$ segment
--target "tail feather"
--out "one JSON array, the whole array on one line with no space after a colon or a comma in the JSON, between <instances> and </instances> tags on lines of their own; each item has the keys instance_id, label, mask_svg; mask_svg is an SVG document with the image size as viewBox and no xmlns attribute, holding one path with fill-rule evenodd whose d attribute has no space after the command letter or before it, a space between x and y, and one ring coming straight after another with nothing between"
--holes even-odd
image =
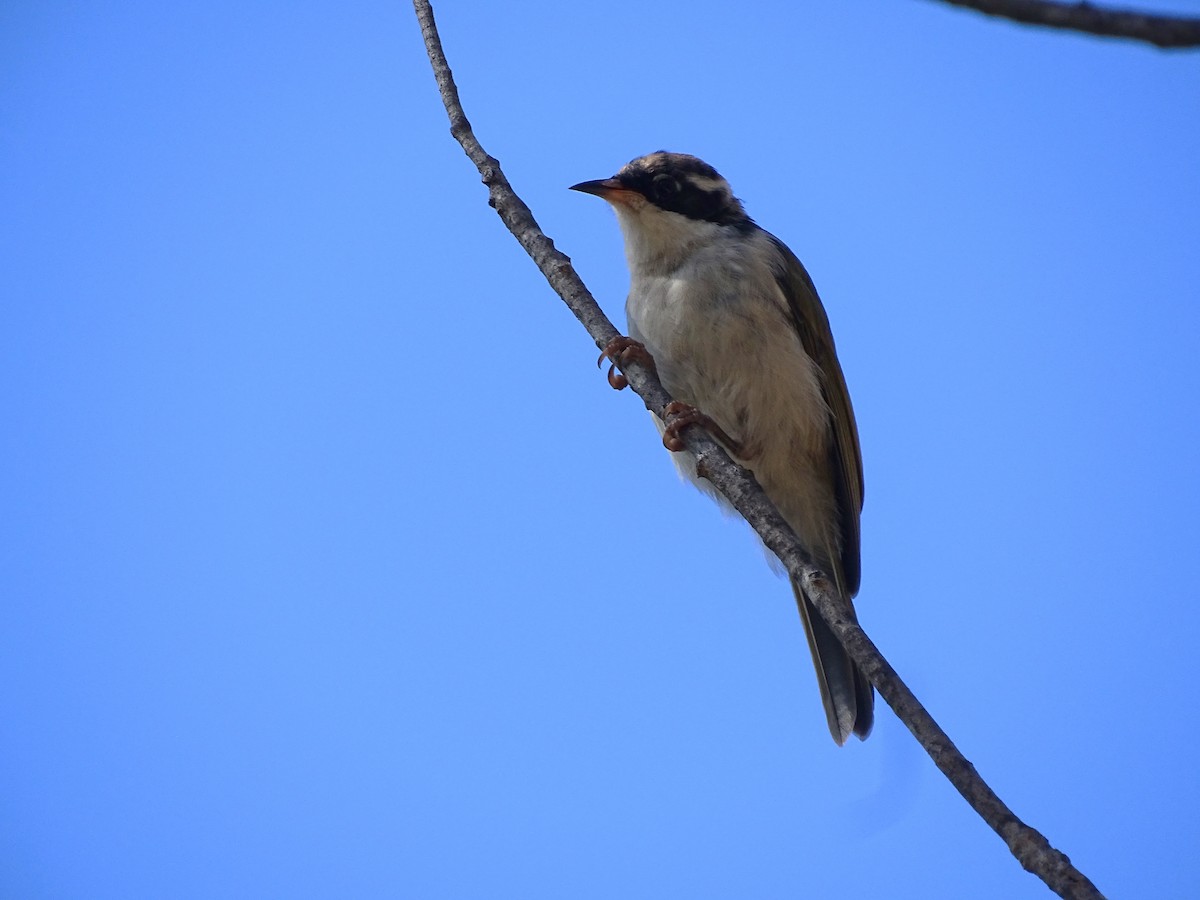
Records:
<instances>
[{"instance_id":1,"label":"tail feather","mask_svg":"<svg viewBox=\"0 0 1200 900\"><path fill-rule=\"evenodd\" d=\"M843 745L851 733L864 740L873 726L874 693L870 683L851 659L832 630L812 605L800 586L793 580L792 585L813 659L822 700L831 734L838 745Z\"/></svg>"}]
</instances>

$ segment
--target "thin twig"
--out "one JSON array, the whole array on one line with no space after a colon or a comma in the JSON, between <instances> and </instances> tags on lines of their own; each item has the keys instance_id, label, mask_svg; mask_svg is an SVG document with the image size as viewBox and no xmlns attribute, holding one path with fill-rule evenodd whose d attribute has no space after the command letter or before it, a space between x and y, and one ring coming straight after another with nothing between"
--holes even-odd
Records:
<instances>
[{"instance_id":1,"label":"thin twig","mask_svg":"<svg viewBox=\"0 0 1200 900\"><path fill-rule=\"evenodd\" d=\"M1200 46L1200 19L1145 13L1101 7L1085 2L1074 3L1052 2L1048 0L939 0L952 5L972 9L985 14L1023 23L1145 42L1163 48L1187 48Z\"/></svg>"},{"instance_id":2,"label":"thin twig","mask_svg":"<svg viewBox=\"0 0 1200 900\"><path fill-rule=\"evenodd\" d=\"M698 472L714 484L744 517L800 583L822 617L830 624L852 657L941 770L979 815L1001 836L1022 865L1064 898L1102 898L1095 886L1037 831L1019 820L977 774L974 768L911 692L861 628L847 616L843 602L834 595L825 576L811 564L794 533L767 498L751 474L734 463L719 444L699 426L690 426L681 433L689 451L696 455ZM516 195L495 158L486 153L475 136L463 111L428 0L413 0L430 60L451 124L451 131L478 169L490 193L489 202L599 346L604 347L617 333L569 262L540 229L527 206ZM630 384L650 410L662 415L671 399L653 371L635 361L622 369Z\"/></svg>"}]
</instances>

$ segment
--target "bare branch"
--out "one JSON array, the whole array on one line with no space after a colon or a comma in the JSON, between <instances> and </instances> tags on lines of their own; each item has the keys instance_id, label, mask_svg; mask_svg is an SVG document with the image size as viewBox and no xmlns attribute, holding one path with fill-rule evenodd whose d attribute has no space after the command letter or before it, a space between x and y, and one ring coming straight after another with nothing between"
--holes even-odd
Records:
<instances>
[{"instance_id":1,"label":"bare branch","mask_svg":"<svg viewBox=\"0 0 1200 900\"><path fill-rule=\"evenodd\" d=\"M1021 864L1064 898L1102 898L1096 887L1037 831L1021 821L993 792L896 673L858 624L853 621L821 572L810 563L794 533L767 498L751 474L733 462L718 443L701 427L692 425L682 431L686 447L697 457L697 470L720 490L782 561L789 574L798 580L822 617L829 623L850 654L941 770L977 813L1002 837ZM440 41L429 0L413 0L430 59L451 124L451 132L475 164L490 192L489 202L601 349L617 332L565 257L539 228L526 204L516 195L495 158L488 155L474 135L463 110ZM653 371L634 361L622 370L649 410L661 415L671 399Z\"/></svg>"},{"instance_id":2,"label":"bare branch","mask_svg":"<svg viewBox=\"0 0 1200 900\"><path fill-rule=\"evenodd\" d=\"M1049 0L940 0L951 5L972 9L985 14L1019 22L1104 36L1142 41L1163 48L1186 48L1200 46L1200 19L1160 15L1099 7L1088 2L1073 3L1053 2Z\"/></svg>"}]
</instances>

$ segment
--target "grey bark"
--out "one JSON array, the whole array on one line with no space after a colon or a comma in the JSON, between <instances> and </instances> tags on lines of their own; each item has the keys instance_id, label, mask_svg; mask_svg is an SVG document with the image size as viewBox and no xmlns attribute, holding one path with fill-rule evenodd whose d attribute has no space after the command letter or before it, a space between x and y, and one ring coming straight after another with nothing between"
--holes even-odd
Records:
<instances>
[{"instance_id":1,"label":"grey bark","mask_svg":"<svg viewBox=\"0 0 1200 900\"><path fill-rule=\"evenodd\" d=\"M942 2L1022 23L1144 42L1163 48L1190 48L1200 46L1200 19L1170 16L1107 8L1085 2L1075 3L1052 2L1048 0L939 0Z\"/></svg>"}]
</instances>

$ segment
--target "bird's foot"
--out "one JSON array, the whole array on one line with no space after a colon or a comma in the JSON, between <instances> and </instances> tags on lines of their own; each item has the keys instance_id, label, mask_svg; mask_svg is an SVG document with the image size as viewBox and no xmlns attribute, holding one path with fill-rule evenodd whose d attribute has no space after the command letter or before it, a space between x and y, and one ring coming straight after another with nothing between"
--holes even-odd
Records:
<instances>
[{"instance_id":1,"label":"bird's foot","mask_svg":"<svg viewBox=\"0 0 1200 900\"><path fill-rule=\"evenodd\" d=\"M672 401L664 410L665 429L663 435L663 444L669 451L676 452L684 450L685 445L679 433L689 425L698 424L705 428L726 447L729 453L742 459L749 459L755 454L740 442L731 437L710 417L692 405L679 401Z\"/></svg>"},{"instance_id":2,"label":"bird's foot","mask_svg":"<svg viewBox=\"0 0 1200 900\"><path fill-rule=\"evenodd\" d=\"M607 358L612 364L607 375L608 383L616 390L621 390L628 386L628 382L624 375L617 370L617 366L624 366L627 362L636 361L655 371L654 360L643 344L627 336L618 336L610 340L601 353L597 361L598 368Z\"/></svg>"}]
</instances>

